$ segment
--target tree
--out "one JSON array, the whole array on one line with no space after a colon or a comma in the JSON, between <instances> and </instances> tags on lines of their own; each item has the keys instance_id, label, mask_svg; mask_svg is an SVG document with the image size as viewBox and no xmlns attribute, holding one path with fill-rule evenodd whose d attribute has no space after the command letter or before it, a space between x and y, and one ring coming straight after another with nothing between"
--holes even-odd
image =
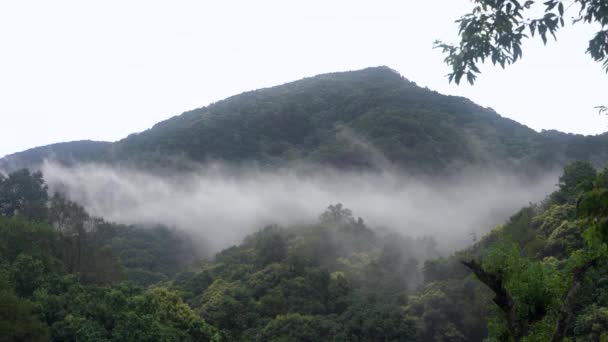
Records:
<instances>
[{"instance_id":1,"label":"tree","mask_svg":"<svg viewBox=\"0 0 608 342\"><path fill-rule=\"evenodd\" d=\"M343 207L342 203L338 203L334 205L329 205L324 213L320 215L319 219L322 223L329 224L350 224L354 222L354 218L351 210L347 208Z\"/></svg>"},{"instance_id":2,"label":"tree","mask_svg":"<svg viewBox=\"0 0 608 342\"><path fill-rule=\"evenodd\" d=\"M363 298L354 303L351 307L340 316L340 321L344 329L347 336L344 340L351 341L388 341L403 342L415 340L415 324L411 318L407 316L405 311L402 307L395 304L388 304L375 301L371 298Z\"/></svg>"},{"instance_id":3,"label":"tree","mask_svg":"<svg viewBox=\"0 0 608 342\"><path fill-rule=\"evenodd\" d=\"M17 294L24 297L31 296L35 290L41 286L44 282L48 272L45 267L42 261L30 255L21 253L15 260L12 265L11 280L15 288Z\"/></svg>"},{"instance_id":4,"label":"tree","mask_svg":"<svg viewBox=\"0 0 608 342\"><path fill-rule=\"evenodd\" d=\"M17 217L6 218L0 216L0 252L0 258L11 263L22 253L38 256L42 259L46 256L55 256L59 255L59 242L58 235L48 224L33 222Z\"/></svg>"},{"instance_id":5,"label":"tree","mask_svg":"<svg viewBox=\"0 0 608 342\"><path fill-rule=\"evenodd\" d=\"M606 269L601 269L606 262L608 248L608 191L605 172L598 175L588 163L576 162L566 167L560 179L560 189L549 198L554 200L554 206L562 211L565 206L555 201L556 197L569 203L577 202L575 218L566 215L562 223L569 223L569 219L582 228L577 231L587 241L573 250L560 252L564 259L560 260L552 256L539 261L530 260L521 253L526 243L520 240L509 241L513 238L502 231L505 241L498 240L483 258L482 262L469 257L461 262L472 271L474 275L494 293L493 300L497 314L488 323L491 338L498 340L534 340L563 341L572 329L572 322L585 306L584 296L588 297L586 304L596 302L598 297L589 297L590 290L585 288L590 283L589 274L598 273L600 277L605 277ZM550 237L554 237L565 225L562 224L552 230ZM544 224L537 224L536 227L543 229ZM529 220L530 225L535 220ZM543 215L545 221L547 215Z\"/></svg>"},{"instance_id":6,"label":"tree","mask_svg":"<svg viewBox=\"0 0 608 342\"><path fill-rule=\"evenodd\" d=\"M258 262L262 265L266 265L273 262L280 262L287 257L287 246L286 237L280 228L276 226L268 226L256 234L255 239L255 248L257 255Z\"/></svg>"},{"instance_id":7,"label":"tree","mask_svg":"<svg viewBox=\"0 0 608 342\"><path fill-rule=\"evenodd\" d=\"M81 206L67 199L59 193L55 193L50 200L49 219L55 228L62 233L66 245L63 251L63 258L69 272L81 272L83 269L83 252L86 241L86 236L85 225L90 220L89 216Z\"/></svg>"},{"instance_id":8,"label":"tree","mask_svg":"<svg viewBox=\"0 0 608 342\"><path fill-rule=\"evenodd\" d=\"M20 298L0 280L0 341L4 342L15 341L49 341L49 335L48 327L40 321L34 311L34 307L27 301Z\"/></svg>"},{"instance_id":9,"label":"tree","mask_svg":"<svg viewBox=\"0 0 608 342\"><path fill-rule=\"evenodd\" d=\"M510 340L519 341L525 338L532 340L544 340L558 342L564 339L575 309L576 301L588 270L597 265L599 261L599 256L586 257L581 260L571 259L572 266L567 268L569 272L563 274L555 269L554 264L543 262L532 262L521 257L516 246L504 248L499 247L492 250L489 257L482 263L475 260L463 261L464 265L470 269L478 279L494 292L493 300L500 314L489 324L491 338L498 340Z\"/></svg>"},{"instance_id":10,"label":"tree","mask_svg":"<svg viewBox=\"0 0 608 342\"><path fill-rule=\"evenodd\" d=\"M207 288L202 298L202 304L200 308L200 313L203 318L211 324L219 329L226 330L232 339L237 339L238 335L247 328L251 323L252 319L256 315L251 298L249 298L247 291L241 284L235 283L229 283L223 280L216 280Z\"/></svg>"},{"instance_id":11,"label":"tree","mask_svg":"<svg viewBox=\"0 0 608 342\"><path fill-rule=\"evenodd\" d=\"M575 161L565 166L563 174L559 178L558 184L559 190L551 195L551 198L558 203L575 202L577 199L577 195L589 190L593 187L593 181L597 178L597 173L594 167L590 163L581 161Z\"/></svg>"},{"instance_id":12,"label":"tree","mask_svg":"<svg viewBox=\"0 0 608 342\"><path fill-rule=\"evenodd\" d=\"M76 316L69 313L64 319L64 320L53 325L54 338L57 340L68 341L90 341L101 342L108 341L106 336L107 334L103 327L97 322L93 321L81 316Z\"/></svg>"},{"instance_id":13,"label":"tree","mask_svg":"<svg viewBox=\"0 0 608 342\"><path fill-rule=\"evenodd\" d=\"M46 219L47 213L46 205L48 200L47 187L44 183L42 173L38 172L30 173L30 171L24 169L10 174L7 179L0 179L0 216L13 216L17 215L40 221Z\"/></svg>"},{"instance_id":14,"label":"tree","mask_svg":"<svg viewBox=\"0 0 608 342\"><path fill-rule=\"evenodd\" d=\"M313 316L306 315L302 315L298 313L292 313L284 315L279 315L265 326L262 332L263 340L267 341L282 342L292 341L297 342L309 342L322 340L323 338L315 325L315 320Z\"/></svg>"},{"instance_id":15,"label":"tree","mask_svg":"<svg viewBox=\"0 0 608 342\"><path fill-rule=\"evenodd\" d=\"M529 38L540 38L546 45L549 34L557 40L557 33L570 19L566 16L572 16L571 24L583 23L590 24L599 24L600 28L589 41L587 52L594 60L603 64L603 68L608 72L608 6L605 0L575 0L566 2L562 0L535 1L505 0L473 0L475 6L471 12L458 19L460 43L455 45L437 41L435 45L448 55L444 60L452 69L448 79L459 84L463 76L473 85L480 71L478 65L488 60L503 67L516 62L522 57L522 40ZM534 17L540 6L545 14L540 17Z\"/></svg>"}]
</instances>

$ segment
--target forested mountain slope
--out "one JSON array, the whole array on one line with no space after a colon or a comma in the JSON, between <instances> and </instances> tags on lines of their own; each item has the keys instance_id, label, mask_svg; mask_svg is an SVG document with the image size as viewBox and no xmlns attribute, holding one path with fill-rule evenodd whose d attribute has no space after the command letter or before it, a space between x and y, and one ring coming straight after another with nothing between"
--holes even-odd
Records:
<instances>
[{"instance_id":1,"label":"forested mountain slope","mask_svg":"<svg viewBox=\"0 0 608 342\"><path fill-rule=\"evenodd\" d=\"M534 145L537 136L534 131L480 107L465 99L444 96L416 86L388 68L371 68L354 72L321 75L276 87L254 91L235 96L206 107L189 112L160 123L149 130L129 137L111 147L110 156L120 159L146 152L153 152L171 155L182 153L191 159L253 160L270 163L306 159L341 167L356 166L371 167L379 156L406 168L427 170L444 168L455 163L487 162L495 157L522 158L531 153L523 150Z\"/></svg>"},{"instance_id":2,"label":"forested mountain slope","mask_svg":"<svg viewBox=\"0 0 608 342\"><path fill-rule=\"evenodd\" d=\"M608 337L607 258L608 252L608 168L599 172L586 162L574 162L566 166L559 180L559 189L551 194L542 202L524 207L516 213L503 225L498 226L474 245L449 257L427 261L424 266L424 284L408 303L408 312L418 319L418 337L425 341L479 341L487 337L493 341L605 341Z\"/></svg>"},{"instance_id":3,"label":"forested mountain slope","mask_svg":"<svg viewBox=\"0 0 608 342\"><path fill-rule=\"evenodd\" d=\"M313 162L340 168L378 168L387 164L412 172L434 173L473 165L525 169L553 167L574 159L589 160L599 165L608 160L608 135L588 137L550 131L539 133L512 120L502 117L491 109L483 108L464 98L444 95L418 86L387 67L377 67L357 71L325 74L270 88L247 92L177 116L157 124L150 129L111 144L86 145L91 153L71 153L74 159L120 162L128 161L149 166L161 166L185 160L204 161L217 160L233 162L253 161L261 165L282 166L295 162ZM0 166L27 166L19 161L30 162L41 159L41 153L49 150L40 148L9 156L0 162ZM64 145L81 149L82 143Z\"/></svg>"},{"instance_id":4,"label":"forested mountain slope","mask_svg":"<svg viewBox=\"0 0 608 342\"><path fill-rule=\"evenodd\" d=\"M269 226L245 238L242 243L219 252L213 258L195 260L196 250L178 232L159 227L154 229L112 224L89 216L83 208L58 194L49 196L41 174L22 170L0 179L0 330L7 341L456 341L504 340L533 341L563 340L602 341L608 337L607 259L608 255L608 170L599 172L586 162L569 163L559 181L559 189L541 203L527 206L474 245L448 258L438 258L432 238L417 239L382 229L373 229L339 204L329 206L316 222L293 226ZM462 265L468 263L475 274Z\"/></svg>"},{"instance_id":5,"label":"forested mountain slope","mask_svg":"<svg viewBox=\"0 0 608 342\"><path fill-rule=\"evenodd\" d=\"M0 159L0 170L13 171L22 168L34 168L46 159L51 159L66 165L70 165L76 162L94 161L99 160L111 144L110 142L84 140L78 141L59 143L32 148L25 151L12 154Z\"/></svg>"}]
</instances>

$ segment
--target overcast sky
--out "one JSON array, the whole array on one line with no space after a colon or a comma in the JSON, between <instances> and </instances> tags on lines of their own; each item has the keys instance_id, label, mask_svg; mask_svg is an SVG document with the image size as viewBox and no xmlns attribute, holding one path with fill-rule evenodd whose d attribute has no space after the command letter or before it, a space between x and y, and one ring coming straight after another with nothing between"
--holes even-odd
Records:
<instances>
[{"instance_id":1,"label":"overcast sky","mask_svg":"<svg viewBox=\"0 0 608 342\"><path fill-rule=\"evenodd\" d=\"M523 62L504 70L487 67L475 87L450 85L444 76L448 71L440 51L431 49L434 39L456 40L456 25L452 22L472 7L468 0L330 1L149 1L80 1L0 1L0 156L44 144L82 139L117 140L133 132L141 131L164 119L244 91L276 85L320 73L358 69L370 66L387 65L418 84L447 94L462 95L535 129L552 129L585 134L596 134L608 130L608 117L601 117L593 107L608 102L608 76L584 52L594 28L583 26L564 30L557 41L545 48L539 43L526 43Z\"/></svg>"}]
</instances>

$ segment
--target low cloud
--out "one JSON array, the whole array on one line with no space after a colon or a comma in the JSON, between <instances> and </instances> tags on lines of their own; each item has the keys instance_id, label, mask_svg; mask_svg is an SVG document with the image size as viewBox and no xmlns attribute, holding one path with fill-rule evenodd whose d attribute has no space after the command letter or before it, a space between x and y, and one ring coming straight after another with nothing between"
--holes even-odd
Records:
<instances>
[{"instance_id":1,"label":"low cloud","mask_svg":"<svg viewBox=\"0 0 608 342\"><path fill-rule=\"evenodd\" d=\"M184 230L207 241L214 251L237 243L246 235L268 224L290 225L314 222L329 204L342 203L372 227L382 226L413 237L430 236L435 238L443 252L450 252L471 242L473 234L479 236L496 225L503 222L518 209L532 202L541 200L556 187L557 172L547 174L542 179L526 180L513 174L505 174L498 171L470 170L448 179L422 180L394 171L370 173L339 172L326 169L302 172L293 169L287 170L265 171L257 168L235 169L220 164L204 165L198 171L171 175L160 175L138 169L98 164L85 164L69 167L47 162L41 168L52 191L62 191L71 199L81 204L92 214L111 221L129 224L162 224Z\"/></svg>"}]
</instances>

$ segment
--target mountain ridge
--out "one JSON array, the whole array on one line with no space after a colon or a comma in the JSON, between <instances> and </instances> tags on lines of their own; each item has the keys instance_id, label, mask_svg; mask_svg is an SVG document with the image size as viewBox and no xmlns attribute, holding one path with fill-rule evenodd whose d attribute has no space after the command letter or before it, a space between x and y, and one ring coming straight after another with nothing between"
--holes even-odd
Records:
<instances>
[{"instance_id":1,"label":"mountain ridge","mask_svg":"<svg viewBox=\"0 0 608 342\"><path fill-rule=\"evenodd\" d=\"M414 173L439 173L472 165L514 169L522 166L532 169L544 169L562 165L571 159L589 160L599 167L608 160L608 135L584 136L551 131L538 132L513 120L502 116L490 108L485 108L464 97L444 95L419 86L388 67L382 66L353 71L323 74L271 87L248 91L169 118L144 131L132 134L114 143L89 144L92 153L69 153L47 146L10 155L0 160L0 167L21 166L18 160L39 161L45 157L43 151L52 152L62 163L66 159L75 161L128 162L145 166L184 165L180 161L194 161L255 162L268 167L284 166L294 162L303 161L344 169L376 169L377 152L396 167ZM83 150L81 141L62 146L73 145L73 149Z\"/></svg>"}]
</instances>

